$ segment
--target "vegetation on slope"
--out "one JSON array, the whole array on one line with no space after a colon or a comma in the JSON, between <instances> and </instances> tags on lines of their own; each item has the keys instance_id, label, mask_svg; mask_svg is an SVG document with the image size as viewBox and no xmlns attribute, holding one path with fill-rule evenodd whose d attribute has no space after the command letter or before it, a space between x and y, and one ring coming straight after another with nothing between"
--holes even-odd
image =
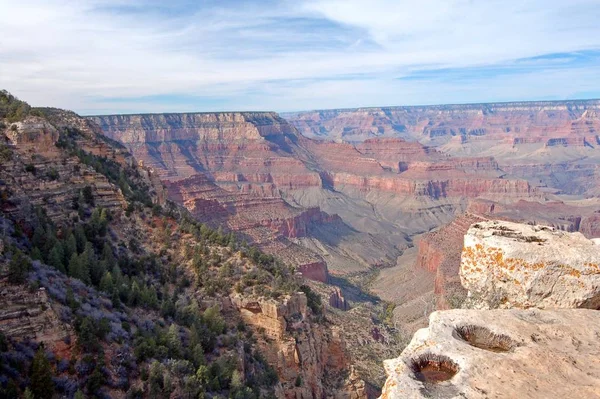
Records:
<instances>
[{"instance_id":1,"label":"vegetation on slope","mask_svg":"<svg viewBox=\"0 0 600 399\"><path fill-rule=\"evenodd\" d=\"M159 205L148 182L134 165L88 152L85 145L113 145L63 121L60 113L45 109L34 112L52 122L61 135L55 146L60 150L58 158L46 159L38 154L7 155L0 173L0 220L3 231L4 252L0 261L9 284L19 284L33 292L43 286L51 299L53 308L68 331L74 331L74 342L68 334L64 340L68 350L57 354L39 342L15 340L9 337L0 336L0 397L50 397L54 394L69 397L156 397L258 398L272 395L277 376L255 348L253 335L236 316L221 310L219 299L233 292L277 298L301 289L293 270L273 257L238 242L233 234L210 228L193 220L186 212L169 203ZM35 173L53 163L66 165L74 162L73 173L94 173L106 177L126 199L125 211L101 207L102 200L89 184L78 190L70 188L70 179L62 173ZM73 193L60 216L48 217L46 203L52 202L46 196L38 206L10 175L20 170L33 182L42 185L48 180ZM3 91L0 95L0 118L12 124L33 113L29 106ZM308 287L302 286L315 308L316 300ZM3 146L5 150L13 153L19 150Z\"/></svg>"}]
</instances>

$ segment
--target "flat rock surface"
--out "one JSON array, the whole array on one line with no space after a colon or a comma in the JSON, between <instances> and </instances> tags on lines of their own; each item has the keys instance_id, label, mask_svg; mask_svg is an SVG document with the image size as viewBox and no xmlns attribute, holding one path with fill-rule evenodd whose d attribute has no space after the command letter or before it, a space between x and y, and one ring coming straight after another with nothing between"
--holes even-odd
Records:
<instances>
[{"instance_id":1,"label":"flat rock surface","mask_svg":"<svg viewBox=\"0 0 600 399\"><path fill-rule=\"evenodd\" d=\"M487 221L473 224L465 235L460 270L461 283L469 292L469 307L480 308L527 308L531 307L546 308L600 308L600 245L578 233L563 232L550 227L521 224L502 221Z\"/></svg>"},{"instance_id":2,"label":"flat rock surface","mask_svg":"<svg viewBox=\"0 0 600 399\"><path fill-rule=\"evenodd\" d=\"M516 309L498 310L455 310L436 312L431 315L429 328L419 330L399 358L385 361L385 366L388 376L381 398L547 398L600 398L600 312L586 309L528 310ZM449 377L447 381L437 382L430 381ZM422 381L418 379L419 370Z\"/></svg>"}]
</instances>

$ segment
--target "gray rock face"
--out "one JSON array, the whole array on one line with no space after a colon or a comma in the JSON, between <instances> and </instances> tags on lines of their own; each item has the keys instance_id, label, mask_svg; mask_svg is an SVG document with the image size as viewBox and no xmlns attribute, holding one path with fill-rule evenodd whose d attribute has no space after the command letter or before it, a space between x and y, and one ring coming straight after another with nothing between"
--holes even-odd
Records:
<instances>
[{"instance_id":1,"label":"gray rock face","mask_svg":"<svg viewBox=\"0 0 600 399\"><path fill-rule=\"evenodd\" d=\"M399 358L386 361L385 366L388 376L381 399L433 398L600 398L600 312L586 309L529 310L511 309L507 310L454 310L432 313L429 328L419 330Z\"/></svg>"},{"instance_id":2,"label":"gray rock face","mask_svg":"<svg viewBox=\"0 0 600 399\"><path fill-rule=\"evenodd\" d=\"M569 233L542 226L536 226L500 221L487 221L473 224L465 236L460 269L461 284L469 291L468 307L479 308L583 308L600 309L600 245L586 238L580 233Z\"/></svg>"}]
</instances>

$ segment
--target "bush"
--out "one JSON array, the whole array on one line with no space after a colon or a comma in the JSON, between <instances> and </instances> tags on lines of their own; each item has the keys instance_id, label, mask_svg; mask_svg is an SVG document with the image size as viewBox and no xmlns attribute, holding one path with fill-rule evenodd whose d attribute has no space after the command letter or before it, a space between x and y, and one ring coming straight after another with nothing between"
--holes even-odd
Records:
<instances>
[{"instance_id":1,"label":"bush","mask_svg":"<svg viewBox=\"0 0 600 399\"><path fill-rule=\"evenodd\" d=\"M35 175L36 173L36 167L32 164L27 164L25 167L26 172L31 173Z\"/></svg>"},{"instance_id":2,"label":"bush","mask_svg":"<svg viewBox=\"0 0 600 399\"><path fill-rule=\"evenodd\" d=\"M49 180L54 181L59 179L59 175L58 171L54 168L50 168L46 174Z\"/></svg>"}]
</instances>

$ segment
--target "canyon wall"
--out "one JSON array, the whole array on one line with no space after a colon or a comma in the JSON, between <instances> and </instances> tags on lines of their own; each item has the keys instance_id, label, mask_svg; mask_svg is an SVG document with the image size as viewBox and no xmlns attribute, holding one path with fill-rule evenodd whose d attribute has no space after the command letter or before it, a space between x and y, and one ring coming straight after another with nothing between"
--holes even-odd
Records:
<instances>
[{"instance_id":1,"label":"canyon wall","mask_svg":"<svg viewBox=\"0 0 600 399\"><path fill-rule=\"evenodd\" d=\"M573 100L575 101L498 103L482 104L446 105L366 108L300 112L283 114L303 134L309 137L325 137L329 139L349 141L361 141L373 137L397 137L429 140L441 137L463 136L474 137L494 135L505 136L507 133L518 140L532 142L534 136L548 137L543 142L548 145L567 144L573 140L560 141L573 133L580 135L590 143L597 143L596 136L599 132L600 120L598 116L600 109L600 100ZM583 139L575 142L583 144Z\"/></svg>"},{"instance_id":2,"label":"canyon wall","mask_svg":"<svg viewBox=\"0 0 600 399\"><path fill-rule=\"evenodd\" d=\"M132 152L137 160L162 180L168 198L185 206L202 222L226 227L267 251L278 254L308 276L323 281L327 280L327 262L339 273L368 268L380 264L391 264L400 251L408 245L407 235L422 232L450 220L464 198L488 197L507 201L539 195L527 180L506 176L493 157L451 157L429 147L397 138L377 138L356 144L315 141L299 135L296 128L274 113L193 113L183 114L123 115L90 117L107 136L122 143ZM376 254L366 245L356 245L368 236L380 253ZM412 209L392 205L396 202L411 203ZM412 226L415 217L420 217L421 221Z\"/></svg>"},{"instance_id":3,"label":"canyon wall","mask_svg":"<svg viewBox=\"0 0 600 399\"><path fill-rule=\"evenodd\" d=\"M371 151L373 138L402 139L420 142L447 155L472 158L493 156L501 169L515 177L526 179L533 183L547 186L568 194L585 195L597 195L600 185L598 166L600 159L600 100L582 100L576 101L508 103L371 108L303 112L283 115L304 135L324 140L333 140L337 142L358 142ZM385 163L388 168L397 168L395 164Z\"/></svg>"}]
</instances>

